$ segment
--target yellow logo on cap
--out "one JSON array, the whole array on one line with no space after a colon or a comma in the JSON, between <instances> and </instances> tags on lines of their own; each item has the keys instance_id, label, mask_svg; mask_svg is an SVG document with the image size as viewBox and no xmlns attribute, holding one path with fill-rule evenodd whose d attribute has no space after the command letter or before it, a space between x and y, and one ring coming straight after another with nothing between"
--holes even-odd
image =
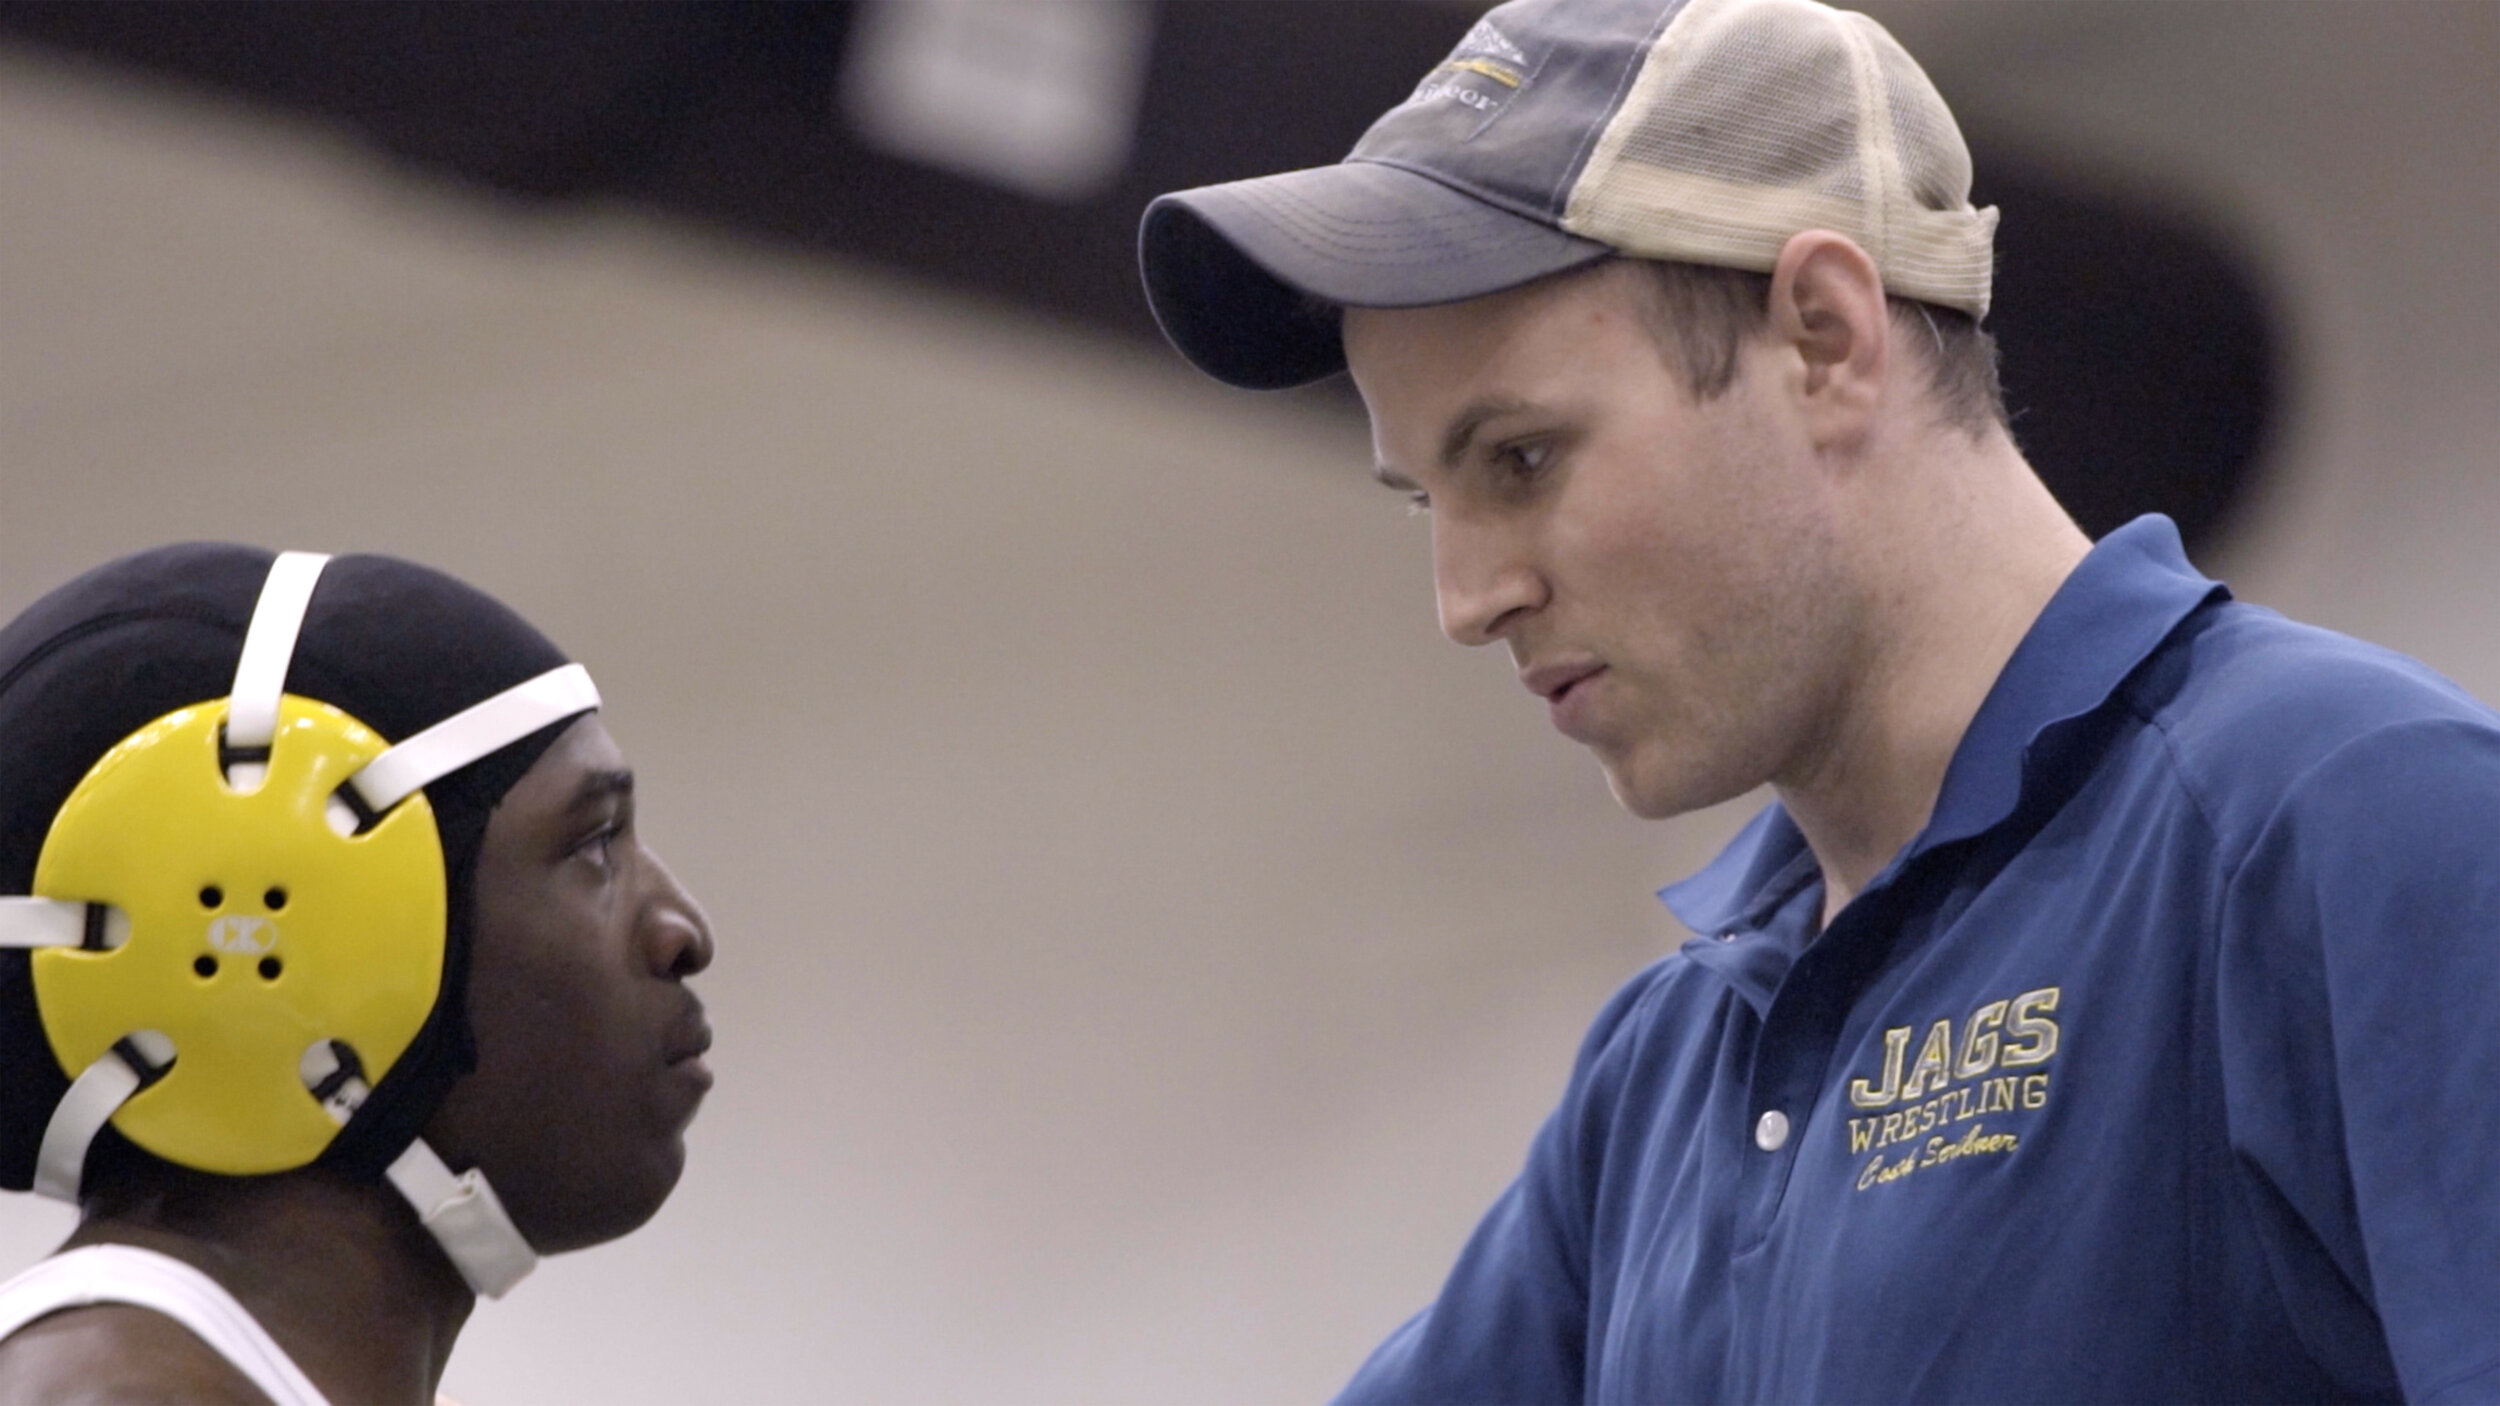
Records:
<instances>
[{"instance_id":1,"label":"yellow logo on cap","mask_svg":"<svg viewBox=\"0 0 2500 1406\"><path fill-rule=\"evenodd\" d=\"M1515 89L1521 85L1523 77L1517 70L1490 60L1479 58L1453 60L1443 66L1448 69L1475 73L1489 78L1507 87Z\"/></svg>"}]
</instances>

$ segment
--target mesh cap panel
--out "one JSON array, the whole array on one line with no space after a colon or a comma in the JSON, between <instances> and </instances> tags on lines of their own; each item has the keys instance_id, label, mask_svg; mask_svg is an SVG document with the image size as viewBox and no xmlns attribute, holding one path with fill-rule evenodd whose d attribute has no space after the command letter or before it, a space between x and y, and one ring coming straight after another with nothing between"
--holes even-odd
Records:
<instances>
[{"instance_id":1,"label":"mesh cap panel","mask_svg":"<svg viewBox=\"0 0 2500 1406\"><path fill-rule=\"evenodd\" d=\"M1895 45L1885 44L1875 50L1906 193L1913 204L1925 210L1943 211L1966 207L1973 175L1970 157L1952 117L1909 55Z\"/></svg>"},{"instance_id":2,"label":"mesh cap panel","mask_svg":"<svg viewBox=\"0 0 2500 1406\"><path fill-rule=\"evenodd\" d=\"M1562 228L1638 256L1769 271L1791 234L1821 227L1850 236L1871 254L1889 291L1984 317L1989 302L1995 213L1969 206L1969 154L1942 99L1908 55L1872 20L1801 0L1693 0L1659 35L1620 109L1605 128L1563 211Z\"/></svg>"},{"instance_id":3,"label":"mesh cap panel","mask_svg":"<svg viewBox=\"0 0 2500 1406\"><path fill-rule=\"evenodd\" d=\"M1691 173L1758 188L1806 188L1849 199L1859 199L1856 124L1851 113L1815 98L1820 94L1851 91L1848 55L1833 44L1796 43L1767 24L1724 29L1721 42L1684 48L1682 73L1675 79L1682 100L1617 118L1625 127L1620 159L1659 169ZM1729 142L1727 129L1734 104L1752 109L1743 116L1745 141ZM1809 27L1790 25L1779 27L1804 30L1803 38L1817 38Z\"/></svg>"}]
</instances>

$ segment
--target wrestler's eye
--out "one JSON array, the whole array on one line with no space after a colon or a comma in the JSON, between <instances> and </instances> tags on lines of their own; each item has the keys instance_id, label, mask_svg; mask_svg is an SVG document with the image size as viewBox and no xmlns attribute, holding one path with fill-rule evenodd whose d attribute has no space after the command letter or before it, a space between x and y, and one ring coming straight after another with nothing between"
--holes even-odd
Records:
<instances>
[{"instance_id":1,"label":"wrestler's eye","mask_svg":"<svg viewBox=\"0 0 2500 1406\"><path fill-rule=\"evenodd\" d=\"M608 824L594 831L577 844L574 852L603 870L613 863L613 848L622 833L622 825Z\"/></svg>"},{"instance_id":2,"label":"wrestler's eye","mask_svg":"<svg viewBox=\"0 0 2500 1406\"><path fill-rule=\"evenodd\" d=\"M628 841L633 825L633 814L627 801L609 804L590 820L594 823L570 843L567 856L579 859L595 871L605 874L615 869L620 859L619 848Z\"/></svg>"}]
</instances>

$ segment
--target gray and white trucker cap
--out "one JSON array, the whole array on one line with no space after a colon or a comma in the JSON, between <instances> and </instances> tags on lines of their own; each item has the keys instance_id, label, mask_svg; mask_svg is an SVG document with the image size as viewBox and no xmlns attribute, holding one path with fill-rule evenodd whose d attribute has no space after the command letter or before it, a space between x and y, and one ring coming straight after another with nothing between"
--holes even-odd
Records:
<instances>
[{"instance_id":1,"label":"gray and white trucker cap","mask_svg":"<svg viewBox=\"0 0 2500 1406\"><path fill-rule=\"evenodd\" d=\"M1970 206L1970 156L1950 112L1917 64L1874 20L1807 0L1514 0L1490 11L1400 105L1381 116L1341 163L1165 194L1144 212L1139 249L1149 301L1166 336L1197 367L1235 386L1281 389L1343 369L1336 306L1409 307L1467 300L1618 254L1769 272L1789 237L1810 227L1843 232L1868 250L1891 293L1984 317L1990 297L1995 211Z\"/></svg>"}]
</instances>

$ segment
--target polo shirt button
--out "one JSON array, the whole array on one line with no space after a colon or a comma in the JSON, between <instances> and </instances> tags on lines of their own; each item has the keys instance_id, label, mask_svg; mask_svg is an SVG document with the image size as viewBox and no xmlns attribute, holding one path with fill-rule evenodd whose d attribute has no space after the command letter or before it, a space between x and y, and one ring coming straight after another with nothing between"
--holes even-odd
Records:
<instances>
[{"instance_id":1,"label":"polo shirt button","mask_svg":"<svg viewBox=\"0 0 2500 1406\"><path fill-rule=\"evenodd\" d=\"M1754 1139L1757 1147L1766 1152L1776 1152L1786 1143L1790 1132L1790 1121L1783 1112L1773 1109L1764 1112L1758 1120L1754 1132Z\"/></svg>"}]
</instances>

